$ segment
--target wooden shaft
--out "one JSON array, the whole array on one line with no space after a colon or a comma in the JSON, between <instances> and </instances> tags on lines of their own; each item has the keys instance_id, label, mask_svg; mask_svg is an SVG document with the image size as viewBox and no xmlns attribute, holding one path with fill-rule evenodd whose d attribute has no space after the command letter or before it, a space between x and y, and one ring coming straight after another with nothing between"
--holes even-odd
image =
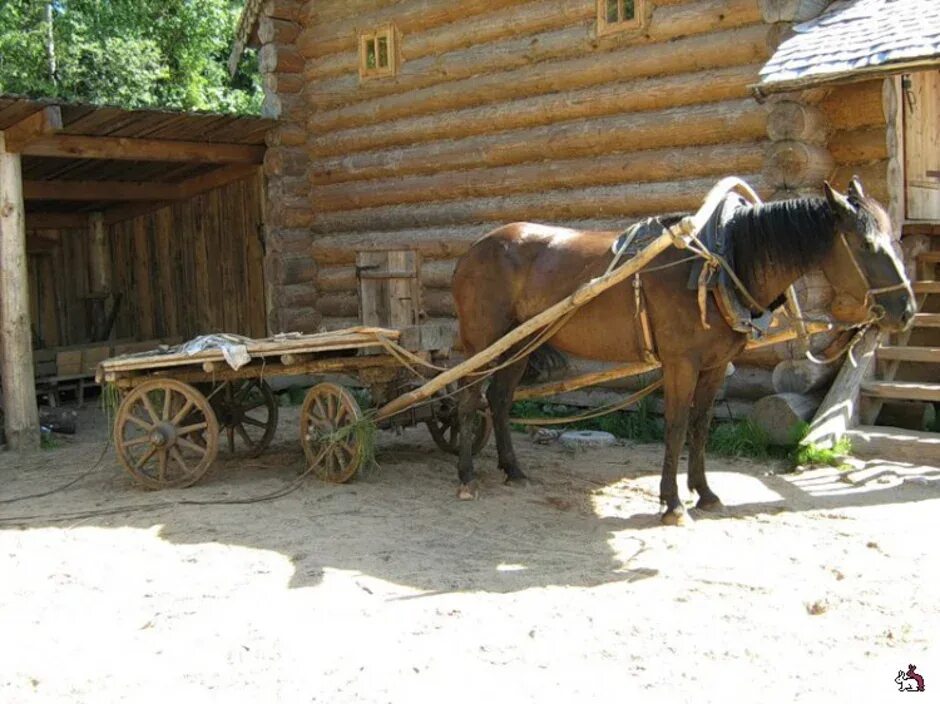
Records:
<instances>
[{"instance_id":1,"label":"wooden shaft","mask_svg":"<svg viewBox=\"0 0 940 704\"><path fill-rule=\"evenodd\" d=\"M0 131L0 344L4 418L4 425L8 447L15 451L27 451L37 449L40 443L39 423L34 377L26 246L25 213L22 188L22 176L20 154L6 152L3 133Z\"/></svg>"},{"instance_id":2,"label":"wooden shaft","mask_svg":"<svg viewBox=\"0 0 940 704\"><path fill-rule=\"evenodd\" d=\"M789 328L778 332L772 333L765 336L759 340L749 340L745 348L747 351L759 349L795 339L798 335L798 331L794 328ZM823 323L814 323L805 323L806 332L811 335L818 334L830 331L830 325Z\"/></svg>"},{"instance_id":3,"label":"wooden shaft","mask_svg":"<svg viewBox=\"0 0 940 704\"><path fill-rule=\"evenodd\" d=\"M381 408L378 413L378 419L387 418L428 398L451 382L458 381L492 361L518 343L556 321L567 313L583 305L616 284L626 279L647 265L661 253L673 245L673 235L665 233L652 242L642 251L608 275L586 283L569 296L523 323L488 347L456 366L437 376L415 391L402 395Z\"/></svg>"},{"instance_id":4,"label":"wooden shaft","mask_svg":"<svg viewBox=\"0 0 940 704\"><path fill-rule=\"evenodd\" d=\"M551 396L576 390L585 387L654 371L660 368L659 364L639 362L633 362L608 370L580 375L570 379L518 388L514 396L514 400L524 400Z\"/></svg>"}]
</instances>

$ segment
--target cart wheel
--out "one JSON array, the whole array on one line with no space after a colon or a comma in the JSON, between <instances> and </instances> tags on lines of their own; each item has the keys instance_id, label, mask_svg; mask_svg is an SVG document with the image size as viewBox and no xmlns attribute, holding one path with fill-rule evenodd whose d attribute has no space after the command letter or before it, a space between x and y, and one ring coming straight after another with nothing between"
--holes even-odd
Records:
<instances>
[{"instance_id":1,"label":"cart wheel","mask_svg":"<svg viewBox=\"0 0 940 704\"><path fill-rule=\"evenodd\" d=\"M301 412L301 440L308 464L320 479L335 483L344 483L356 474L362 461L363 449L359 438L355 432L349 432L349 427L363 418L356 399L345 389L332 383L322 383L313 387L307 392Z\"/></svg>"},{"instance_id":2,"label":"cart wheel","mask_svg":"<svg viewBox=\"0 0 940 704\"><path fill-rule=\"evenodd\" d=\"M442 450L454 455L459 455L459 445L460 433L457 403L453 398L448 397L442 400L435 409L435 417L427 422L428 429L436 445ZM474 419L474 436L472 446L472 454L476 455L485 447L489 440L493 429L491 416L489 410L484 408L478 411Z\"/></svg>"},{"instance_id":3,"label":"cart wheel","mask_svg":"<svg viewBox=\"0 0 940 704\"><path fill-rule=\"evenodd\" d=\"M126 395L119 406L114 431L114 441L119 458L125 467L140 484L150 489L177 488L192 485L204 475L215 458L218 450L218 425L216 417L206 397L190 385L171 379L158 379L145 382Z\"/></svg>"},{"instance_id":4,"label":"cart wheel","mask_svg":"<svg viewBox=\"0 0 940 704\"><path fill-rule=\"evenodd\" d=\"M221 428L227 435L229 452L235 453L235 440L237 436L244 445L247 457L257 457L269 445L275 435L278 419L278 407L277 400L271 388L265 381L257 379L226 381L223 389L216 392L210 399Z\"/></svg>"}]
</instances>

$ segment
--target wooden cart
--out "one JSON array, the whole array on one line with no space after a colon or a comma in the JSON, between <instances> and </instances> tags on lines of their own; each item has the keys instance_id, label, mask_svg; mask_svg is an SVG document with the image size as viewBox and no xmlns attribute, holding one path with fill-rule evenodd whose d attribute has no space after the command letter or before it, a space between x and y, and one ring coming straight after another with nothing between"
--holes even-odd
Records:
<instances>
[{"instance_id":1,"label":"wooden cart","mask_svg":"<svg viewBox=\"0 0 940 704\"><path fill-rule=\"evenodd\" d=\"M251 361L235 370L228 365L220 349L210 349L191 355L170 351L112 358L99 364L97 380L119 388L121 398L114 424L114 446L121 463L141 485L153 489L190 486L209 470L223 443L229 452L251 457L259 455L273 439L278 421L278 402L267 380L276 377L329 374L354 376L380 405L413 388L419 379L384 347L388 340L421 357L440 361L450 350L450 329L423 326L404 330L363 327L309 335L294 335L247 341L245 347ZM307 460L315 474L325 481L346 482L357 473L365 457L360 432L344 432L363 418L363 410L353 393L336 383L324 382L309 388L302 405L299 435ZM437 445L446 452L457 453L459 433L455 402L444 393L432 400L377 424L380 429L425 423ZM484 447L492 430L488 414L481 412L475 425L474 452Z\"/></svg>"}]
</instances>

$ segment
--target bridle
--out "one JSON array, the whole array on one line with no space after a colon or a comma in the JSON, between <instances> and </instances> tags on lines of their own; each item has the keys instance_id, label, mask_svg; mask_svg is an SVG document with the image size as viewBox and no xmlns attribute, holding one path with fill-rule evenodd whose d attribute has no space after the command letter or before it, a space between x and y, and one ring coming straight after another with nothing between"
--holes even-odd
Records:
<instances>
[{"instance_id":1,"label":"bridle","mask_svg":"<svg viewBox=\"0 0 940 704\"><path fill-rule=\"evenodd\" d=\"M840 232L840 240L848 255L849 259L862 283L866 292L862 302L871 316L863 324L874 323L884 317L885 311L882 305L878 303L876 299L879 295L909 288L910 284L906 274L902 273L903 280L897 284L881 287L872 287L869 279L848 242L844 232Z\"/></svg>"}]
</instances>

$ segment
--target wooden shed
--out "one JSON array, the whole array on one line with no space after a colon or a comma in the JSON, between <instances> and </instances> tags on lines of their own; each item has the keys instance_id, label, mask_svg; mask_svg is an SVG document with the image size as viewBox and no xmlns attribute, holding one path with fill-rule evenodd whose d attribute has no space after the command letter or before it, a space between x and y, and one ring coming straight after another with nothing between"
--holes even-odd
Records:
<instances>
[{"instance_id":1,"label":"wooden shed","mask_svg":"<svg viewBox=\"0 0 940 704\"><path fill-rule=\"evenodd\" d=\"M268 315L264 268L264 190L261 168L265 152L265 137L275 121L267 119L68 104L6 96L0 98L0 263L0 320L6 437L11 448L38 444L34 381L58 383L92 376L99 357L145 344L220 330L257 336L267 333Z\"/></svg>"}]
</instances>

